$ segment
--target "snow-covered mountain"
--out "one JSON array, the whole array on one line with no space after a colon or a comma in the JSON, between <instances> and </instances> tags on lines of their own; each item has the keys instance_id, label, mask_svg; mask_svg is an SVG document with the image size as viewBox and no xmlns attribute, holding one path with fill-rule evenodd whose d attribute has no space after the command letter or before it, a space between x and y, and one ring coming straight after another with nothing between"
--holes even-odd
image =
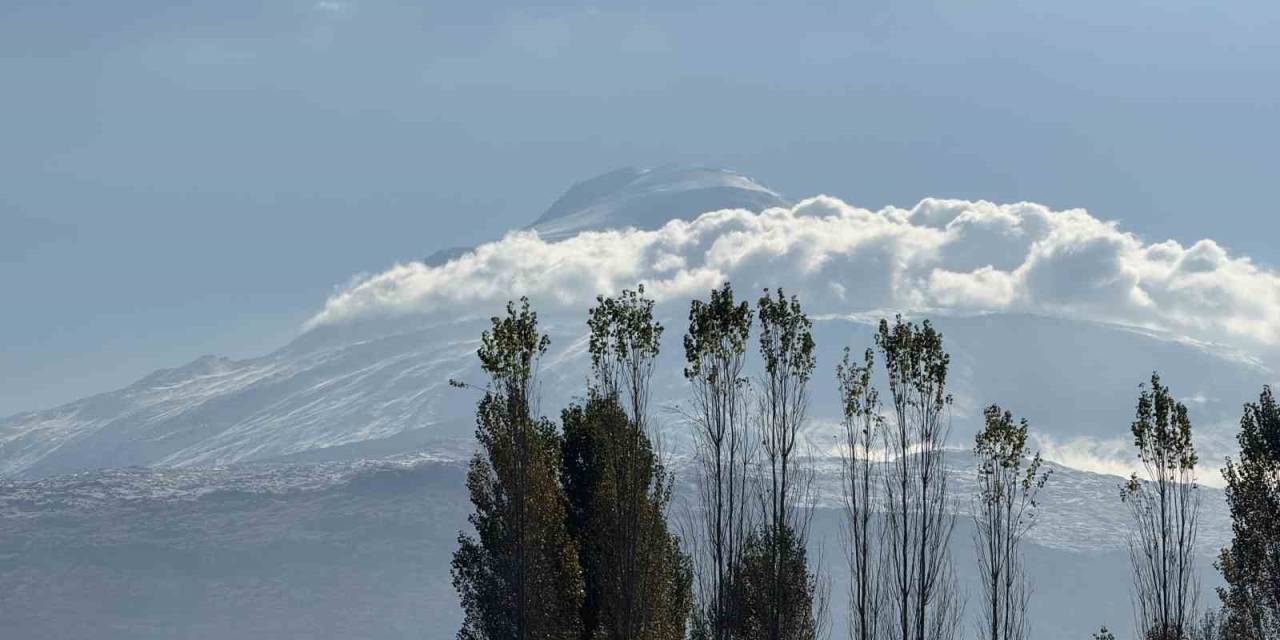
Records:
<instances>
[{"instance_id":1,"label":"snow-covered mountain","mask_svg":"<svg viewBox=\"0 0 1280 640\"><path fill-rule=\"evenodd\" d=\"M297 456L320 451L337 456L394 453L421 448L425 443L451 450L451 441L470 435L470 398L448 391L447 379L474 373L474 347L484 323L466 317L314 328L284 348L260 358L238 361L208 356L178 368L159 371L129 386L52 409L0 418L0 476L28 477L131 465L176 466L223 464ZM621 169L573 186L531 226L550 239L606 228L652 228L672 219L691 218L705 211L731 207L762 209L786 204L778 194L739 174L723 170L666 166L653 170ZM424 262L446 262L471 250L459 248L438 252ZM583 376L581 358L558 368L566 379ZM574 340L575 327L562 337Z\"/></svg>"},{"instance_id":2,"label":"snow-covered mountain","mask_svg":"<svg viewBox=\"0 0 1280 640\"><path fill-rule=\"evenodd\" d=\"M427 450L464 454L468 451L474 398L447 386L449 378L479 380L474 350L488 317L502 305L468 300L472 293L500 301L563 277L569 289L541 295L543 318L554 342L544 367L544 410L551 415L586 387L585 314L595 294L611 284L590 279L625 261L685 265L671 281L693 280L689 295L706 295L699 278L714 286L724 269L712 274L666 247L633 257L618 252L660 234L675 235L708 261L730 240L760 235L762 244L802 244L771 229L715 228L715 235L683 221L664 225L663 211L678 221L704 208L782 205L778 194L728 170L666 168L644 171L625 168L575 185L532 225L538 236L515 234L504 241L529 243L527 252L497 244L456 252L438 268L416 263L397 268L428 284L402 280L369 295L379 303L456 276L461 298L423 302L424 309L360 315L353 319L315 323L292 343L263 357L237 361L209 356L177 368L157 372L129 386L52 409L0 418L0 477L27 477L136 465L184 467L270 460L339 459ZM1155 369L1190 403L1208 460L1218 460L1231 444L1229 434L1241 405L1276 376L1267 362L1243 351L1164 332L1029 308L994 312L932 303L906 314L934 318L955 360L951 386L957 395L955 444L966 444L983 405L996 402L1030 418L1051 459L1103 471L1121 452L1137 386ZM871 325L894 312L874 309L883 276L861 259L794 251L805 272L776 257L747 258L751 268L729 273L742 296L753 297L762 285L798 289L817 321L820 375L815 382L815 419L820 423L837 419L832 372L843 347L859 352L872 344ZM667 329L657 389L659 403L678 403L683 396L679 342L688 298L668 293L657 310ZM521 256L592 240L620 241L622 249L584 248L585 256L549 257L542 263L520 264ZM999 264L1011 258L991 250L978 258L963 256L961 262ZM664 227L627 236L603 236L600 230ZM861 228L883 223L892 213L854 221ZM338 304L364 310L359 290ZM941 205L920 205L921 215L938 217ZM797 213L784 221L798 225L818 214ZM650 288L668 292L672 285L650 279ZM560 244L540 238L578 234ZM954 214L948 230L973 212ZM671 419L673 438L684 431ZM499 267L469 265L487 259Z\"/></svg>"},{"instance_id":3,"label":"snow-covered mountain","mask_svg":"<svg viewBox=\"0 0 1280 640\"><path fill-rule=\"evenodd\" d=\"M1043 637L1080 637L1102 622L1119 628L1128 623L1122 515L1116 500L1117 477L1134 468L1128 433L1138 386L1156 369L1191 410L1207 483L1215 483L1217 462L1230 451L1240 406L1277 377L1269 295L1280 295L1279 280L1211 244L1146 243L1080 211L1052 212L1038 205L926 200L910 210L864 211L825 197L792 204L753 180L726 170L666 167L615 171L574 186L528 228L478 247L447 250L366 279L332 297L297 339L273 353L240 361L210 356L148 376L132 385L55 408L0 418L0 582L22 597L0 599L0 617L33 635L74 637L110 619L105 637L166 637L179 627L195 637L400 637L435 617L431 638L452 636L456 614L447 583L447 556L466 513L459 466L472 452L474 392L449 388L448 379L481 381L475 354L481 332L506 299L529 294L553 343L541 366L542 412L553 417L587 388L586 315L595 294L645 281L666 331L654 387L656 420L677 470L690 450L678 407L685 397L680 343L689 299L728 279L745 299L772 285L798 293L814 319L818 354L809 437L827 479L822 518L834 544L835 366L845 346L857 353L872 345L875 322L898 312L935 322L952 357L954 476L961 511L972 488L971 462L964 453L986 405L996 403L1030 419L1037 444L1055 467L1030 563L1052 579L1036 588L1055 607L1041 611ZM1206 559L1229 535L1220 492L1208 488L1202 542ZM966 534L958 536L957 555L969 555ZM53 601L90 614L69 617ZM423 597L445 604L414 610ZM372 601L392 608L366 616Z\"/></svg>"},{"instance_id":4,"label":"snow-covered mountain","mask_svg":"<svg viewBox=\"0 0 1280 640\"><path fill-rule=\"evenodd\" d=\"M0 461L6 476L30 477L122 466L203 466L255 461L354 458L428 450L463 458L471 447L473 395L448 387L448 379L480 380L474 352L486 321L463 318L443 325L405 327L386 335L307 343L308 338L261 358L238 361L207 357L180 368L158 372L126 388L46 411L7 418ZM1029 417L1052 458L1087 468L1115 461L1114 441L1125 439L1138 384L1154 369L1161 371L1177 392L1192 400L1193 417L1202 428L1201 443L1211 459L1226 450L1239 408L1269 376L1259 365L1197 347L1106 325L1025 315L934 316L954 360L951 388L956 396L954 444L968 443L984 405L996 402ZM585 319L567 318L547 322L553 345L543 369L543 409L550 415L586 390ZM840 349L847 345L858 351L873 344L872 325L861 319L827 318L816 322L820 370L814 384L815 441L824 442L824 428L838 419L832 371ZM677 404L683 397L678 330L667 331L655 390L662 404ZM660 415L677 443L684 431L673 412ZM667 314L665 325L678 328L678 318Z\"/></svg>"}]
</instances>

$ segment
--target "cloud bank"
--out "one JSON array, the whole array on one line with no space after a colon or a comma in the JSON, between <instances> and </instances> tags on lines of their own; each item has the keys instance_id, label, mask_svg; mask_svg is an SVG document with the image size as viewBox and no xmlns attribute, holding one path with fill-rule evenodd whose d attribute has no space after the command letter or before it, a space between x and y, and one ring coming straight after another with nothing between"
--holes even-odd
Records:
<instances>
[{"instance_id":1,"label":"cloud bank","mask_svg":"<svg viewBox=\"0 0 1280 640\"><path fill-rule=\"evenodd\" d=\"M1053 211L1037 203L1000 204L928 198L910 209L865 210L824 195L785 208L755 213L742 210L711 211L692 221L672 221L659 229L592 232L549 243L533 232L515 232L435 268L412 262L360 280L333 294L309 327L412 314L490 314L507 300L525 294L546 311L585 309L595 295L641 284L661 303L686 301L727 280L745 292L778 285L800 295L812 315L837 314L879 309L952 310L967 312L1026 312L1119 323L1248 348L1280 346L1280 275L1229 253L1210 239L1186 247L1174 241L1150 243L1082 210Z\"/></svg>"}]
</instances>

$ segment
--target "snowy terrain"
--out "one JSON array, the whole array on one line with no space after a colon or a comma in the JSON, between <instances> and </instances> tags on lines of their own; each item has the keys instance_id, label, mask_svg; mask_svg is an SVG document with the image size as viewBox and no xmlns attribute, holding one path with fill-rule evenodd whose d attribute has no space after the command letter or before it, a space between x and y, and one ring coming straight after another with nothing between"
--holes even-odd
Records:
<instances>
[{"instance_id":1,"label":"snowy terrain","mask_svg":"<svg viewBox=\"0 0 1280 640\"><path fill-rule=\"evenodd\" d=\"M460 464L418 455L374 461L248 465L207 469L124 469L0 483L0 581L6 586L0 616L12 637L105 638L422 638L444 640L453 636L459 617L448 575L448 561L468 511ZM1122 629L1128 624L1127 561L1123 551L1123 513L1118 507L1117 478L1055 466L1044 496L1044 518L1033 532L1027 566L1037 585L1033 609L1037 637L1055 640L1084 637L1101 623ZM845 605L839 595L847 570L839 559L835 475L823 473L813 552L833 581L835 628L840 633ZM969 521L961 517L953 542L960 577L967 588L974 588ZM1208 489L1204 548L1213 548L1226 537L1219 493ZM950 459L956 506L965 511L974 484L967 455ZM834 461L819 466L830 471Z\"/></svg>"}]
</instances>

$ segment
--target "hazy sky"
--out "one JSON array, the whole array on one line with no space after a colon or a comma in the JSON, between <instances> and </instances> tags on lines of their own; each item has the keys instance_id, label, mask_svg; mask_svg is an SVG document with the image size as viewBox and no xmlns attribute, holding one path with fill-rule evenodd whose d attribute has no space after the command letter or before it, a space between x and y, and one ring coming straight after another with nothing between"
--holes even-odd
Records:
<instances>
[{"instance_id":1,"label":"hazy sky","mask_svg":"<svg viewBox=\"0 0 1280 640\"><path fill-rule=\"evenodd\" d=\"M45 407L126 384L156 368L180 365L204 353L255 356L287 342L336 284L442 247L480 242L532 221L569 184L619 166L679 162L734 168L794 198L826 192L866 207L909 205L928 195L1085 207L1153 240L1210 238L1265 265L1280 265L1280 212L1274 196L1280 144L1280 9L1272 2L991 1L764 3L557 3L345 1L213 2L186 8L171 2L7 2L0 10L0 414Z\"/></svg>"}]
</instances>

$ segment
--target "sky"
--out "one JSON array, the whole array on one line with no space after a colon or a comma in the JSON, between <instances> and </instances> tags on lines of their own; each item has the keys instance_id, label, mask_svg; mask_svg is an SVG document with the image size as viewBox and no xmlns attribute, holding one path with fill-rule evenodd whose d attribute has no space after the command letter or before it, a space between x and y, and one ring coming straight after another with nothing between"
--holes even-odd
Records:
<instances>
[{"instance_id":1,"label":"sky","mask_svg":"<svg viewBox=\"0 0 1280 640\"><path fill-rule=\"evenodd\" d=\"M928 196L1086 208L1097 218L1117 220L1148 242L1212 239L1232 253L1273 269L1280 265L1280 212L1273 194L1280 141L1280 6L1267 2L945 1L781 3L729 2L584 3L424 2L341 0L263 2L9 2L0 3L0 395L0 415L43 408L126 385L158 368L178 366L206 353L243 357L265 354L296 336L338 286L445 247L478 243L530 222L572 183L618 167L681 163L732 168L794 199L825 193L862 207L911 206Z\"/></svg>"}]
</instances>

